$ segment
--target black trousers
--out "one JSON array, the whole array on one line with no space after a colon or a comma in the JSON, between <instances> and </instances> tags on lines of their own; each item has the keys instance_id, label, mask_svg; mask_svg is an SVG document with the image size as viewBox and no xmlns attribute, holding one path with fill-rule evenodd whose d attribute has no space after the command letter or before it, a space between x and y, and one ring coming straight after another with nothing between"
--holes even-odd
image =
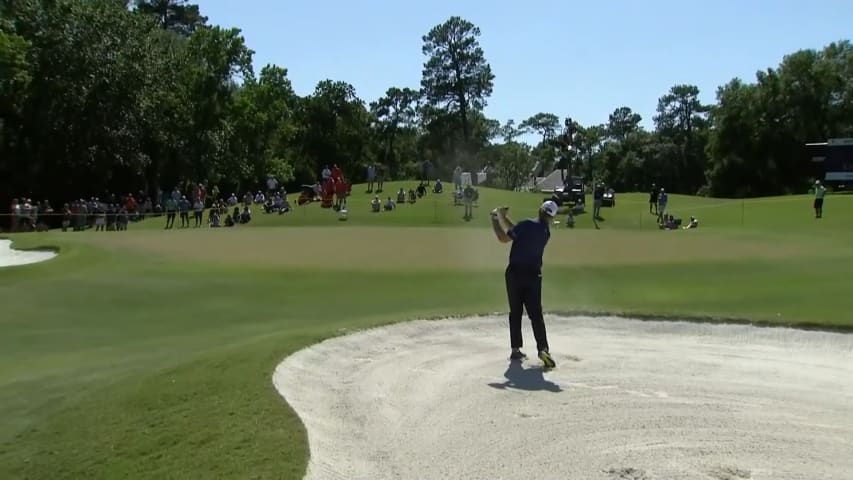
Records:
<instances>
[{"instance_id":1,"label":"black trousers","mask_svg":"<svg viewBox=\"0 0 853 480\"><path fill-rule=\"evenodd\" d=\"M509 304L509 324L511 348L519 348L523 347L522 328L522 319L523 309L526 310L531 322L538 352L549 349L541 302L541 291L542 279L540 270L523 269L509 265L505 273L506 286Z\"/></svg>"}]
</instances>

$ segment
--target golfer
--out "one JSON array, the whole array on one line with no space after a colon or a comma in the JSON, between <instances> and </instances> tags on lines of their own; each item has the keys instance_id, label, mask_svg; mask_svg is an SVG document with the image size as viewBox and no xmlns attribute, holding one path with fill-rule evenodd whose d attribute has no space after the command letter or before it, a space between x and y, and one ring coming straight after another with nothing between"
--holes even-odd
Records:
<instances>
[{"instance_id":1,"label":"golfer","mask_svg":"<svg viewBox=\"0 0 853 480\"><path fill-rule=\"evenodd\" d=\"M558 208L555 202L548 200L541 205L537 218L523 220L514 225L506 215L507 207L497 208L491 213L493 229L499 241L503 243L513 242L509 256L509 262L505 272L505 278L509 304L509 322L511 349L510 359L517 360L527 358L521 350L523 345L521 328L522 308L525 308L531 321L539 357L547 369L557 366L550 354L541 303L541 288L542 280L541 271L544 249L550 237L549 224L556 214Z\"/></svg>"}]
</instances>

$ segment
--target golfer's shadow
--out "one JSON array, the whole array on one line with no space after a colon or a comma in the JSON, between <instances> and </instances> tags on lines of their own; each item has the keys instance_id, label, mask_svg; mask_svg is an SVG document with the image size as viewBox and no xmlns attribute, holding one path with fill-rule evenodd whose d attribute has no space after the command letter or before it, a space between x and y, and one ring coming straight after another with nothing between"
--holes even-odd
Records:
<instances>
[{"instance_id":1,"label":"golfer's shadow","mask_svg":"<svg viewBox=\"0 0 853 480\"><path fill-rule=\"evenodd\" d=\"M500 383L489 383L488 386L498 389L513 389L531 391L548 391L556 393L563 391L559 385L545 379L543 374L544 370L540 367L524 368L522 362L518 361L511 361L504 375L507 381Z\"/></svg>"}]
</instances>

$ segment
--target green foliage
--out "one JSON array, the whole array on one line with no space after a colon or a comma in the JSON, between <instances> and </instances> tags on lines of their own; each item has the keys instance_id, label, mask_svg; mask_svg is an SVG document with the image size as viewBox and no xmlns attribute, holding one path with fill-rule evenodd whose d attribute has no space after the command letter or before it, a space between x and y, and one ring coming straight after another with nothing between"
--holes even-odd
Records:
<instances>
[{"instance_id":1,"label":"green foliage","mask_svg":"<svg viewBox=\"0 0 853 480\"><path fill-rule=\"evenodd\" d=\"M802 50L785 57L779 67L757 72L755 83L749 85L736 78L717 90L717 104L712 107L710 119L714 129L709 130L707 152L709 159L707 182L711 194L721 196L745 196L803 192L808 178L813 172L802 149L804 143L824 141L829 138L853 136L853 45L847 40L830 44L820 51Z\"/></svg>"},{"instance_id":2,"label":"green foliage","mask_svg":"<svg viewBox=\"0 0 853 480\"><path fill-rule=\"evenodd\" d=\"M531 150L528 145L515 142L508 142L503 144L491 146L485 153L489 158L489 164L493 167L492 171L497 185L510 190L515 190L524 185L530 180L536 160L531 154Z\"/></svg>"},{"instance_id":3,"label":"green foliage","mask_svg":"<svg viewBox=\"0 0 853 480\"><path fill-rule=\"evenodd\" d=\"M464 141L470 141L472 128L469 117L471 111L482 111L493 89L494 74L477 39L480 34L480 29L470 22L457 16L453 16L445 22L432 28L423 38L423 54L429 57L424 65L421 85L426 100L432 108L439 107L458 116Z\"/></svg>"},{"instance_id":4,"label":"green foliage","mask_svg":"<svg viewBox=\"0 0 853 480\"><path fill-rule=\"evenodd\" d=\"M546 175L554 168L604 180L617 191L646 190L654 182L677 194L703 192L718 196L744 196L802 192L812 171L801 150L803 143L853 135L853 47L848 40L831 44L820 50L802 50L785 57L779 67L759 71L752 85L735 79L719 88L715 105L702 105L696 85L675 85L659 99L654 131L643 130L640 116L624 105L615 109L603 125L581 125L573 121L570 132L559 119L572 112L539 112L526 119L510 119L502 123L483 114L496 80L479 41L480 28L456 15L426 31L421 51L425 57L420 87L390 86L383 96L367 103L346 80L322 80L310 96L295 95L285 67L267 64L257 75L252 66L253 52L238 29L208 24L198 5L182 0L59 0L48 2L7 0L0 14L0 197L2 205L15 195L50 199L55 206L72 198L142 190L150 194L199 182L215 185L222 192L259 188L269 174L283 183L315 181L324 165L338 164L352 181L363 181L367 164L375 164L386 180L417 175L424 160L432 163L434 175L447 178L457 165L474 172L488 165L501 172L495 182L513 189L524 185L518 172L539 162L538 175ZM516 144L520 136L534 133L541 138L530 149Z\"/></svg>"}]
</instances>

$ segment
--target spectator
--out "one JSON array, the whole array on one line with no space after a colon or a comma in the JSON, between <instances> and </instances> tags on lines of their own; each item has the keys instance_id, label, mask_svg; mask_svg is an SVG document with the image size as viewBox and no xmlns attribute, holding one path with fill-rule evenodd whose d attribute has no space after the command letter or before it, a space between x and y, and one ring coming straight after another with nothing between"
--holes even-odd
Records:
<instances>
[{"instance_id":1,"label":"spectator","mask_svg":"<svg viewBox=\"0 0 853 480\"><path fill-rule=\"evenodd\" d=\"M376 172L375 164L370 163L367 168L367 176L368 188L367 193L372 193L373 189Z\"/></svg>"},{"instance_id":2,"label":"spectator","mask_svg":"<svg viewBox=\"0 0 853 480\"><path fill-rule=\"evenodd\" d=\"M813 207L815 211L815 218L822 218L822 211L826 189L818 179L815 182Z\"/></svg>"},{"instance_id":3,"label":"spectator","mask_svg":"<svg viewBox=\"0 0 853 480\"><path fill-rule=\"evenodd\" d=\"M193 227L198 228L203 224L203 216L204 204L201 197L197 197L193 205L195 225Z\"/></svg>"},{"instance_id":4,"label":"spectator","mask_svg":"<svg viewBox=\"0 0 853 480\"><path fill-rule=\"evenodd\" d=\"M190 224L189 215L190 203L186 196L182 196L178 204L178 208L182 224L181 228L188 228Z\"/></svg>"},{"instance_id":5,"label":"spectator","mask_svg":"<svg viewBox=\"0 0 853 480\"><path fill-rule=\"evenodd\" d=\"M649 198L649 212L654 214L658 216L658 212L657 208L658 204L659 192L655 184L653 182ZM654 208L654 213L653 211Z\"/></svg>"},{"instance_id":6,"label":"spectator","mask_svg":"<svg viewBox=\"0 0 853 480\"><path fill-rule=\"evenodd\" d=\"M593 215L595 219L601 219L600 211L605 191L603 184L599 183L600 184L596 185L593 191Z\"/></svg>"},{"instance_id":7,"label":"spectator","mask_svg":"<svg viewBox=\"0 0 853 480\"><path fill-rule=\"evenodd\" d=\"M658 200L658 208L657 213L659 217L665 216L668 201L668 197L663 187L659 189Z\"/></svg>"}]
</instances>

